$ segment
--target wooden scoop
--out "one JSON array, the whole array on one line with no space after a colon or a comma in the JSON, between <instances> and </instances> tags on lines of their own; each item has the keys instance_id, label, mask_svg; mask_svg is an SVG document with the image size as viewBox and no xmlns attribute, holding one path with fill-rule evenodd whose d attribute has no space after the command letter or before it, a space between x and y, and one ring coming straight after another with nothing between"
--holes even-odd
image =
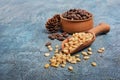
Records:
<instances>
[{"instance_id":1,"label":"wooden scoop","mask_svg":"<svg viewBox=\"0 0 120 80\"><path fill-rule=\"evenodd\" d=\"M74 51L70 52L70 54L77 52L91 45L94 41L95 40L97 35L104 33L106 33L110 31L110 26L108 24L104 23L100 23L99 25L93 28L86 32L87 33L92 33L93 35L93 39L83 44L82 44L75 49ZM70 38L65 39L62 43L62 51L64 48L64 43L68 42L68 39Z\"/></svg>"}]
</instances>

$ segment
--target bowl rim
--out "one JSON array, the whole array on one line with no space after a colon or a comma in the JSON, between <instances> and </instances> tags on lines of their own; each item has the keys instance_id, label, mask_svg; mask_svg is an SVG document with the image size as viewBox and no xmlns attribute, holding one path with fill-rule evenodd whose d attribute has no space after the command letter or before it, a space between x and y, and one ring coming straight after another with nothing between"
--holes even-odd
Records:
<instances>
[{"instance_id":1,"label":"bowl rim","mask_svg":"<svg viewBox=\"0 0 120 80\"><path fill-rule=\"evenodd\" d=\"M60 17L65 20L68 21L74 22L78 22L81 21L82 22L90 20L93 18L93 14L92 14L89 12L91 15L92 16L87 19L83 20L72 20L65 18L62 16L64 13L60 14Z\"/></svg>"}]
</instances>

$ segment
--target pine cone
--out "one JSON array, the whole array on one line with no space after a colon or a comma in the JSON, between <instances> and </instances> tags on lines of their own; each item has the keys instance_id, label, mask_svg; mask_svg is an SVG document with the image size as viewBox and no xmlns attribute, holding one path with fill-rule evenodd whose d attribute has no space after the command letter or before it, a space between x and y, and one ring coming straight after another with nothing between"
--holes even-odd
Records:
<instances>
[{"instance_id":1,"label":"pine cone","mask_svg":"<svg viewBox=\"0 0 120 80\"><path fill-rule=\"evenodd\" d=\"M60 16L61 15L57 14L52 17L53 18L48 19L48 20L45 25L47 30L51 33L53 33L57 32L61 29Z\"/></svg>"}]
</instances>

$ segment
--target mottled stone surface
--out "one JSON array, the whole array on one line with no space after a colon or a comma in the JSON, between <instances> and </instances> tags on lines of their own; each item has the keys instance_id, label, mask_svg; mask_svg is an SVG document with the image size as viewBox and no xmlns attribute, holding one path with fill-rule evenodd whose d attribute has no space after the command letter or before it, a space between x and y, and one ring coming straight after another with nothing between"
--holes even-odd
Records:
<instances>
[{"instance_id":1,"label":"mottled stone surface","mask_svg":"<svg viewBox=\"0 0 120 80\"><path fill-rule=\"evenodd\" d=\"M0 0L0 80L120 80L120 27L120 0L66 0ZM47 41L51 41L47 38L47 34L45 30L45 25L44 25L47 19L51 17L55 14L57 13L61 13L71 8L80 8L85 9L89 11L94 14L94 25L96 25L101 22L105 22L111 25L111 30L108 34L104 35L98 36L96 40L91 46L93 49L93 55L92 55L90 60L88 61L83 61L80 63L73 65L74 69L73 72L68 71L67 68L54 68L44 69L44 64L48 63L49 57L48 58L44 57L44 52L48 52L45 46L44 45ZM100 58L100 54L96 54L96 50L101 47L105 47L106 50L104 54ZM93 61L96 61L97 65L97 67L93 67L89 64ZM56 40L52 41L52 45L59 44L60 44L60 42ZM52 57L53 53L51 53ZM71 64L67 64L67 66L69 65Z\"/></svg>"}]
</instances>

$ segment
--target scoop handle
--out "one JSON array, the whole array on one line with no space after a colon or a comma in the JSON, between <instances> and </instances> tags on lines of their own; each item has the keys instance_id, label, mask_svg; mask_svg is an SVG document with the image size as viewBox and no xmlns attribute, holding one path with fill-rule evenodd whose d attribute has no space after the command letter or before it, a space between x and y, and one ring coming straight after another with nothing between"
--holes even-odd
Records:
<instances>
[{"instance_id":1,"label":"scoop handle","mask_svg":"<svg viewBox=\"0 0 120 80\"><path fill-rule=\"evenodd\" d=\"M95 34L96 36L102 33L106 33L110 31L110 26L108 24L104 23L100 23L99 25L94 28L90 29L89 32L91 32Z\"/></svg>"}]
</instances>

